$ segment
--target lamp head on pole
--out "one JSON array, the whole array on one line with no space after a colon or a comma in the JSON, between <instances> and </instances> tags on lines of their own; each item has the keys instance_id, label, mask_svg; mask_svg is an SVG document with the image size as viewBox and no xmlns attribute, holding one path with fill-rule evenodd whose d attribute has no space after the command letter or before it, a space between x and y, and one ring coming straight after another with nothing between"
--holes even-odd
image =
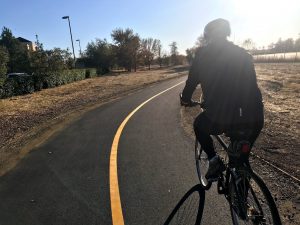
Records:
<instances>
[{"instance_id":1,"label":"lamp head on pole","mask_svg":"<svg viewBox=\"0 0 300 225\"><path fill-rule=\"evenodd\" d=\"M70 17L68 16L63 16L62 19L68 19Z\"/></svg>"},{"instance_id":2,"label":"lamp head on pole","mask_svg":"<svg viewBox=\"0 0 300 225\"><path fill-rule=\"evenodd\" d=\"M79 42L80 40L79 39L75 40Z\"/></svg>"}]
</instances>

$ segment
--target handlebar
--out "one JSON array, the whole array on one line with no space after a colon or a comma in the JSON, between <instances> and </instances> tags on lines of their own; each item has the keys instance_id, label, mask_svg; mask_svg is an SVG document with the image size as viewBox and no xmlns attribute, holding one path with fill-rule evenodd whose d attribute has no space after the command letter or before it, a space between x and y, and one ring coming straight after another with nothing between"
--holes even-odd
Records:
<instances>
[{"instance_id":1,"label":"handlebar","mask_svg":"<svg viewBox=\"0 0 300 225\"><path fill-rule=\"evenodd\" d=\"M190 107L201 106L199 107L203 108L202 105L204 105L200 102L191 100L191 101L188 106Z\"/></svg>"},{"instance_id":2,"label":"handlebar","mask_svg":"<svg viewBox=\"0 0 300 225\"><path fill-rule=\"evenodd\" d=\"M188 102L183 102L182 99L182 95L180 92L180 99L181 105L187 107L191 107L200 106L201 108L205 108L205 106L204 102L201 102L192 100Z\"/></svg>"}]
</instances>

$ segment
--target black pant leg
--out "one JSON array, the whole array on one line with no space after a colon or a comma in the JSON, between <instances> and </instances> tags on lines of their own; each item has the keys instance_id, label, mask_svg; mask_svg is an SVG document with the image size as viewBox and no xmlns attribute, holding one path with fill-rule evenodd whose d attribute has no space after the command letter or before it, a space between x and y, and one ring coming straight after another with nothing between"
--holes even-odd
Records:
<instances>
[{"instance_id":1,"label":"black pant leg","mask_svg":"<svg viewBox=\"0 0 300 225\"><path fill-rule=\"evenodd\" d=\"M204 151L205 151L208 157L208 159L210 159L216 155L214 148L213 141L210 135L213 128L213 125L210 120L206 117L205 112L201 113L196 117L196 118L194 122L194 130L196 137Z\"/></svg>"},{"instance_id":2,"label":"black pant leg","mask_svg":"<svg viewBox=\"0 0 300 225\"><path fill-rule=\"evenodd\" d=\"M259 135L263 127L264 123L265 122L261 121L256 123L253 125L253 131L249 139L249 141L251 145L251 148L254 144L254 143Z\"/></svg>"}]
</instances>

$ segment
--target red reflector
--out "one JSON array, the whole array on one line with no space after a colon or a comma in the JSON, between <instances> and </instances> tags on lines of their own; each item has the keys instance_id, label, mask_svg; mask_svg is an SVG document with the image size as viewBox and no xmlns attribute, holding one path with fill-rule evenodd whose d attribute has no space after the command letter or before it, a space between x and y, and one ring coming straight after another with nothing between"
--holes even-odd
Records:
<instances>
[{"instance_id":1,"label":"red reflector","mask_svg":"<svg viewBox=\"0 0 300 225\"><path fill-rule=\"evenodd\" d=\"M250 146L247 144L243 144L242 147L242 152L245 153L249 153L250 151Z\"/></svg>"}]
</instances>

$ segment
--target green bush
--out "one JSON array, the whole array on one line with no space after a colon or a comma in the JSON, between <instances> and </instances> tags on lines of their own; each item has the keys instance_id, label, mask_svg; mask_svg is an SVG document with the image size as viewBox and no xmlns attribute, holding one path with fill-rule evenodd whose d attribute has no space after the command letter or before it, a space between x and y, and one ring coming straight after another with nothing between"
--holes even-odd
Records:
<instances>
[{"instance_id":1,"label":"green bush","mask_svg":"<svg viewBox=\"0 0 300 225\"><path fill-rule=\"evenodd\" d=\"M44 88L51 88L62 85L85 79L91 77L97 77L96 69L91 68L89 69L76 69L57 71L36 73L31 76L21 77L17 77L5 79L0 79L0 98L10 97L16 95L20 95L35 92L33 91L38 91Z\"/></svg>"},{"instance_id":2,"label":"green bush","mask_svg":"<svg viewBox=\"0 0 300 225\"><path fill-rule=\"evenodd\" d=\"M3 85L3 96L4 98L14 96L12 95L16 95L15 92L15 88L16 90L18 89L17 84L17 82L13 79L7 79Z\"/></svg>"},{"instance_id":3,"label":"green bush","mask_svg":"<svg viewBox=\"0 0 300 225\"><path fill-rule=\"evenodd\" d=\"M5 78L1 78L0 76L0 87L2 87L6 79Z\"/></svg>"},{"instance_id":4,"label":"green bush","mask_svg":"<svg viewBox=\"0 0 300 225\"><path fill-rule=\"evenodd\" d=\"M87 70L86 68L85 78L92 78L97 76L97 69L95 68L88 68Z\"/></svg>"},{"instance_id":5,"label":"green bush","mask_svg":"<svg viewBox=\"0 0 300 225\"><path fill-rule=\"evenodd\" d=\"M37 91L41 91L39 90L43 89L43 78L42 74L33 73L35 74L33 74L34 90Z\"/></svg>"},{"instance_id":6,"label":"green bush","mask_svg":"<svg viewBox=\"0 0 300 225\"><path fill-rule=\"evenodd\" d=\"M4 88L3 87L5 80L4 78L0 78L0 99L3 98L4 98Z\"/></svg>"},{"instance_id":7,"label":"green bush","mask_svg":"<svg viewBox=\"0 0 300 225\"><path fill-rule=\"evenodd\" d=\"M99 75L103 75L109 72L109 69L105 68L99 68L101 67L97 68L97 74Z\"/></svg>"},{"instance_id":8,"label":"green bush","mask_svg":"<svg viewBox=\"0 0 300 225\"><path fill-rule=\"evenodd\" d=\"M86 78L86 73L85 69L74 69L70 70L64 70L60 71L46 72L42 74L35 75L35 86L37 91L40 87L44 88L50 88L70 83L76 81L82 80Z\"/></svg>"},{"instance_id":9,"label":"green bush","mask_svg":"<svg viewBox=\"0 0 300 225\"><path fill-rule=\"evenodd\" d=\"M6 79L2 85L0 89L0 97L3 98L9 97L17 95L22 95L32 93L34 92L34 83L33 78L32 76L28 76L24 77L20 76L21 77L15 77Z\"/></svg>"}]
</instances>

